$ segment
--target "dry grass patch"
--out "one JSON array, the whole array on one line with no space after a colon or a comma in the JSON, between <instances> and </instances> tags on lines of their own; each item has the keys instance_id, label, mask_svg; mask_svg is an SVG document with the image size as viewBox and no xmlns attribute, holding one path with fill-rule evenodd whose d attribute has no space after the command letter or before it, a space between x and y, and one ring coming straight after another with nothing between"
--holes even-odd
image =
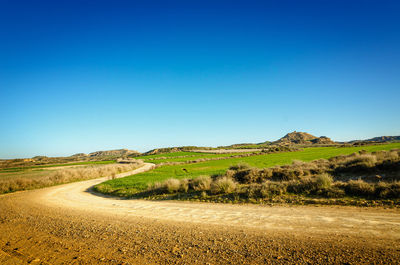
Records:
<instances>
[{"instance_id":1,"label":"dry grass patch","mask_svg":"<svg viewBox=\"0 0 400 265\"><path fill-rule=\"evenodd\" d=\"M7 193L22 190L32 189L67 183L82 180L84 180L110 176L110 178L115 178L117 174L133 170L141 166L143 163L139 160L129 164L116 164L79 167L55 170L56 171L45 170L35 175L34 177L24 177L24 172L19 172L16 176L5 178L0 180L0 193ZM29 176L29 171L25 174Z\"/></svg>"},{"instance_id":2,"label":"dry grass patch","mask_svg":"<svg viewBox=\"0 0 400 265\"><path fill-rule=\"evenodd\" d=\"M225 177L222 177L218 178L211 183L211 185L210 189L213 194L219 194L224 193L222 194L232 193L235 189L237 184L236 183L232 178L224 176Z\"/></svg>"},{"instance_id":3,"label":"dry grass patch","mask_svg":"<svg viewBox=\"0 0 400 265\"><path fill-rule=\"evenodd\" d=\"M205 191L210 190L212 180L210 176L200 176L192 180L191 181L190 185L194 191Z\"/></svg>"}]
</instances>

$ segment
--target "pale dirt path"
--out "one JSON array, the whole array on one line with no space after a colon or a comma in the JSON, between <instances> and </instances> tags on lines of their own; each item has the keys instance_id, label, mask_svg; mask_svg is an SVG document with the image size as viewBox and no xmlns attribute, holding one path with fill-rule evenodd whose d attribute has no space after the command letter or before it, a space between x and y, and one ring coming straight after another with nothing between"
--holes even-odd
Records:
<instances>
[{"instance_id":1,"label":"pale dirt path","mask_svg":"<svg viewBox=\"0 0 400 265\"><path fill-rule=\"evenodd\" d=\"M400 212L396 210L386 210L370 208L342 207L278 206L242 205L164 201L129 200L109 197L91 193L89 188L108 179L102 178L53 187L42 191L40 195L35 198L35 202L55 207L82 209L93 213L97 212L123 216L142 217L171 221L183 221L193 223L211 224L258 228L262 229L303 230L311 232L332 232L345 234L360 233L382 237L389 237L400 239ZM147 162L144 166L131 172L123 173L116 177L122 177L139 173L152 169L154 165Z\"/></svg>"},{"instance_id":2,"label":"pale dirt path","mask_svg":"<svg viewBox=\"0 0 400 265\"><path fill-rule=\"evenodd\" d=\"M109 178L102 178L41 189L0 196L0 264L23 264L29 262L36 264L147 264L157 263L170 264L219 264L308 263L378 263L395 264L400 263L400 211L395 209L343 207L284 206L236 205L166 201L125 200L92 194L87 189ZM154 165L146 163L142 168L117 176L120 177L150 170Z\"/></svg>"}]
</instances>

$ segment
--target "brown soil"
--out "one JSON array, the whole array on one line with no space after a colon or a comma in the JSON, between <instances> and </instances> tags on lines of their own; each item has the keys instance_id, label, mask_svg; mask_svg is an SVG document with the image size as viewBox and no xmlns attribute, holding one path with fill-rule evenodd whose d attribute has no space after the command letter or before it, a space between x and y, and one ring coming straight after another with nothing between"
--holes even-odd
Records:
<instances>
[{"instance_id":1,"label":"brown soil","mask_svg":"<svg viewBox=\"0 0 400 265\"><path fill-rule=\"evenodd\" d=\"M160 202L136 200L124 200L99 196L86 191L89 187L103 180L91 180L32 191L22 192L0 196L0 264L194 264L235 264L296 263L300 264L315 263L357 264L361 263L400 264L400 210L377 208L289 206L232 205L179 202ZM148 164L135 172L150 169L152 165Z\"/></svg>"}]
</instances>

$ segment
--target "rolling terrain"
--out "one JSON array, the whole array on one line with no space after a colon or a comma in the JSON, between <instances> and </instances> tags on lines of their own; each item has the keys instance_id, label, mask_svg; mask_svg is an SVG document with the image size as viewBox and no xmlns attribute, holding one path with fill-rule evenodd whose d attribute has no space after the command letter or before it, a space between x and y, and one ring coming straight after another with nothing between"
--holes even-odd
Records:
<instances>
[{"instance_id":1,"label":"rolling terrain","mask_svg":"<svg viewBox=\"0 0 400 265\"><path fill-rule=\"evenodd\" d=\"M243 163L260 170L271 166L286 165L298 160L306 162L338 156L350 155L370 157L369 152L387 151L400 148L400 143L390 143L358 146L330 143L330 139L295 132L281 138L279 144L263 143L254 150L241 146L241 152L225 152L227 148L196 149L191 147L172 149L156 149L145 154L123 150L95 152L90 155L78 154L69 159L37 157L28 161L16 160L3 160L0 179L7 180L23 176L34 179L46 177L41 172L51 173L60 170L71 170L89 167L108 167L118 162L129 162L128 156L144 161L141 167L118 175L73 179L74 183L54 182L57 186L0 195L0 264L295 264L398 264L400 259L400 208L396 205L367 207L279 204L265 205L188 202L170 200L158 201L135 199L127 199L136 193L145 191L149 184L170 178L185 179L203 175L224 174L231 166ZM106 194L118 195L122 197L113 197ZM103 194L94 191L101 190Z\"/></svg>"},{"instance_id":2,"label":"rolling terrain","mask_svg":"<svg viewBox=\"0 0 400 265\"><path fill-rule=\"evenodd\" d=\"M283 152L267 154L257 154L245 157L230 158L228 154L219 154L227 159L201 161L197 163L164 165L152 171L121 179L112 180L105 182L100 185L102 192L122 196L128 197L137 192L145 190L148 184L172 178L182 179L187 178L192 178L203 175L223 174L230 166L240 163L247 163L252 166L259 168L269 167L279 165L290 164L294 160L311 161L317 159L327 159L339 155L347 155L360 150L365 150L371 152L381 150L388 150L400 147L400 143L392 143L394 144L363 146L359 147L319 147L305 148L304 150L292 152ZM160 155L154 156L150 156L151 159L160 158L156 160L151 160L146 156L136 157L148 162L154 163L171 162L181 162L190 161L207 157L210 158L217 155L209 155L201 154L194 156L186 156L186 153L171 153L167 156Z\"/></svg>"},{"instance_id":3,"label":"rolling terrain","mask_svg":"<svg viewBox=\"0 0 400 265\"><path fill-rule=\"evenodd\" d=\"M137 200L123 200L101 196L90 191L90 187L105 180L105 178L84 181L37 190L0 195L0 263L5 264L184 264L190 263L203 264L266 264L293 263L302 264L315 263L356 264L360 263L393 264L399 262L400 224L400 213L398 209L341 207L273 207L246 205L230 205L175 202L157 202ZM146 164L143 168L118 176L120 177L151 169L154 165Z\"/></svg>"}]
</instances>

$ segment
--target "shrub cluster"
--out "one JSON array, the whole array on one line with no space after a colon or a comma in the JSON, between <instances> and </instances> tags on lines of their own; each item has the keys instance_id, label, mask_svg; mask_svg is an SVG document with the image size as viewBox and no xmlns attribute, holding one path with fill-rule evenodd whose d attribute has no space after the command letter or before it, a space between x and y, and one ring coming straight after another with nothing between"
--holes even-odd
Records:
<instances>
[{"instance_id":1,"label":"shrub cluster","mask_svg":"<svg viewBox=\"0 0 400 265\"><path fill-rule=\"evenodd\" d=\"M158 182L152 183L148 185L148 191L155 193L161 194L165 193L188 192L192 191L197 192L208 192L212 194L225 194L234 192L236 188L237 184L233 179L225 176L214 176L213 178L209 176L200 176L193 179L179 179L170 178L163 182Z\"/></svg>"},{"instance_id":2,"label":"shrub cluster","mask_svg":"<svg viewBox=\"0 0 400 265\"><path fill-rule=\"evenodd\" d=\"M263 153L270 153L287 152L293 152L302 150L302 149L292 146L274 145L263 149L262 150Z\"/></svg>"},{"instance_id":3,"label":"shrub cluster","mask_svg":"<svg viewBox=\"0 0 400 265\"><path fill-rule=\"evenodd\" d=\"M310 162L294 161L289 165L278 166L269 168L260 169L242 165L241 167L235 166L230 167L225 175L232 177L241 184L260 183L268 180L277 181L282 181L299 180L308 177L312 177L326 173L338 177L348 175L357 176L361 174L377 174L390 171L396 172L400 172L400 150L395 149L390 151L382 151L370 153L363 151L346 156L340 156L334 157L328 160L324 159L315 160ZM385 176L386 180L397 180L398 176L395 174L391 176Z\"/></svg>"},{"instance_id":4,"label":"shrub cluster","mask_svg":"<svg viewBox=\"0 0 400 265\"><path fill-rule=\"evenodd\" d=\"M400 198L400 150L394 150L369 153L362 151L345 156L338 156L327 160L321 159L310 162L294 161L289 165L260 169L251 167L247 164L243 163L232 166L221 176L201 176L194 179L179 180L175 179L169 179L162 183L154 183L149 186L148 191L156 194L184 192L202 192L202 196L209 194L232 194L250 199L259 199L288 194L299 194L307 196L318 196L328 198L340 198L346 196L352 196L370 199L389 199Z\"/></svg>"}]
</instances>

